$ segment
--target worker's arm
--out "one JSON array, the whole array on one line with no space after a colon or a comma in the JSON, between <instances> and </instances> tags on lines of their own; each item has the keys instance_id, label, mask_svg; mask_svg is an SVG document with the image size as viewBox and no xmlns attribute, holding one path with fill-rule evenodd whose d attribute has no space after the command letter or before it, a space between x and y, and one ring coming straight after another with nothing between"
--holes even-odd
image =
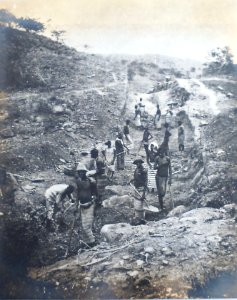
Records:
<instances>
[{"instance_id":1,"label":"worker's arm","mask_svg":"<svg viewBox=\"0 0 237 300\"><path fill-rule=\"evenodd\" d=\"M123 143L123 145L127 150L128 155L129 154L129 150L127 146Z\"/></svg>"},{"instance_id":2,"label":"worker's arm","mask_svg":"<svg viewBox=\"0 0 237 300\"><path fill-rule=\"evenodd\" d=\"M75 203L75 199L73 198L72 193L67 195L69 199L71 202L71 203Z\"/></svg>"}]
</instances>

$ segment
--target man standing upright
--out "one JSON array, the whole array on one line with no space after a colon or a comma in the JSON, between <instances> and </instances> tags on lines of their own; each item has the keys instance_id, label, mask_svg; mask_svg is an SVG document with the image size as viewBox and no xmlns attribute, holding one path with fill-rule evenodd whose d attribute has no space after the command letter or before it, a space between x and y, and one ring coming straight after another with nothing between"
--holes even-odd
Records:
<instances>
[{"instance_id":1,"label":"man standing upright","mask_svg":"<svg viewBox=\"0 0 237 300\"><path fill-rule=\"evenodd\" d=\"M157 171L156 176L156 183L158 194L159 201L161 210L164 210L163 199L166 193L167 181L169 176L169 182L167 183L171 185L171 181L172 173L170 158L164 154L166 153L161 149L158 155L155 160L154 169L158 170Z\"/></svg>"},{"instance_id":2,"label":"man standing upright","mask_svg":"<svg viewBox=\"0 0 237 300\"><path fill-rule=\"evenodd\" d=\"M120 133L119 133L115 141L116 158L117 160L117 170L124 170L125 166L125 150L126 148L129 153L129 150L125 144L124 143L122 138L122 134Z\"/></svg>"},{"instance_id":3,"label":"man standing upright","mask_svg":"<svg viewBox=\"0 0 237 300\"><path fill-rule=\"evenodd\" d=\"M130 124L130 120L126 120L126 123L123 130L123 133L127 142L130 142L128 143L133 144L133 142L130 135L130 130L129 126Z\"/></svg>"},{"instance_id":4,"label":"man standing upright","mask_svg":"<svg viewBox=\"0 0 237 300\"><path fill-rule=\"evenodd\" d=\"M76 172L75 179L77 186L77 207L80 206L81 220L82 228L84 237L84 241L89 247L93 247L95 244L95 238L92 231L92 227L94 219L94 206L95 208L94 200L98 197L97 192L96 183L94 179L88 178L86 174L88 170L87 170L85 166L79 163L78 167Z\"/></svg>"},{"instance_id":5,"label":"man standing upright","mask_svg":"<svg viewBox=\"0 0 237 300\"><path fill-rule=\"evenodd\" d=\"M157 108L156 113L154 117L154 125L157 127L159 121L161 116L161 111L159 105L160 104L157 104Z\"/></svg>"},{"instance_id":6,"label":"man standing upright","mask_svg":"<svg viewBox=\"0 0 237 300\"><path fill-rule=\"evenodd\" d=\"M139 109L140 107L141 112L141 116L143 117L145 110L145 104L143 104L143 100L141 97L140 100L138 104Z\"/></svg>"},{"instance_id":7,"label":"man standing upright","mask_svg":"<svg viewBox=\"0 0 237 300\"><path fill-rule=\"evenodd\" d=\"M149 139L150 141L153 137L150 132L148 128L148 127L147 125L143 133L143 135L142 143L143 143L146 155L146 159L148 160L149 154Z\"/></svg>"},{"instance_id":8,"label":"man standing upright","mask_svg":"<svg viewBox=\"0 0 237 300\"><path fill-rule=\"evenodd\" d=\"M144 161L141 159L137 159L132 163L136 165L136 168L134 172L134 179L129 183L134 183L135 188L140 195L135 195L134 206L134 219L133 221L134 225L146 224L145 223L144 217L145 219L144 209L144 204L145 196L147 188L147 171L144 167L143 165Z\"/></svg>"}]
</instances>

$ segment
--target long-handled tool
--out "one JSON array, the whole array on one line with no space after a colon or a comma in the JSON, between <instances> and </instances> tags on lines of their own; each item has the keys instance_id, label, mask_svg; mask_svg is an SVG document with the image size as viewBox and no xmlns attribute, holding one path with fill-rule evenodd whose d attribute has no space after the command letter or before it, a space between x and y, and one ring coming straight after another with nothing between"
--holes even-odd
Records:
<instances>
[{"instance_id":1,"label":"long-handled tool","mask_svg":"<svg viewBox=\"0 0 237 300\"><path fill-rule=\"evenodd\" d=\"M63 214L65 215L68 210L77 203L72 203L64 210Z\"/></svg>"},{"instance_id":2,"label":"long-handled tool","mask_svg":"<svg viewBox=\"0 0 237 300\"><path fill-rule=\"evenodd\" d=\"M77 198L75 213L71 228L69 235L69 239L67 248L64 256L67 257L70 252L71 242L72 236L74 229L77 217L79 204L79 200Z\"/></svg>"},{"instance_id":3,"label":"long-handled tool","mask_svg":"<svg viewBox=\"0 0 237 300\"><path fill-rule=\"evenodd\" d=\"M171 189L171 185L169 183L169 188L170 196L172 204L173 210L175 206L174 205L172 193Z\"/></svg>"},{"instance_id":4,"label":"long-handled tool","mask_svg":"<svg viewBox=\"0 0 237 300\"><path fill-rule=\"evenodd\" d=\"M139 192L135 187L136 186L133 186L130 182L130 185L140 198L143 198L148 210L149 210L153 212L159 212L159 209L157 207L150 205L149 204L146 200L146 199L142 197L142 196Z\"/></svg>"}]
</instances>

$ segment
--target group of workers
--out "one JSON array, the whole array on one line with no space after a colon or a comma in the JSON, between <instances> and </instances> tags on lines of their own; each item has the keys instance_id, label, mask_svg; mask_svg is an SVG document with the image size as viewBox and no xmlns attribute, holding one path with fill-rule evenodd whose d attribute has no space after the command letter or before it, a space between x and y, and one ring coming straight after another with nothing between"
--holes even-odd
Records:
<instances>
[{"instance_id":1,"label":"group of workers","mask_svg":"<svg viewBox=\"0 0 237 300\"><path fill-rule=\"evenodd\" d=\"M133 141L130 134L130 121L127 119L122 131L119 127L115 141L108 141L105 143L101 143L100 147L96 146L90 151L81 151L80 161L76 163L74 175L74 185L60 184L54 185L47 189L45 193L47 214L47 227L52 228L55 224L55 218L58 212L63 217L65 210L65 198L68 197L71 202L70 206L76 205L75 214L80 210L81 222L83 234L83 244L92 248L95 244L95 238L92 230L94 218L94 210L102 205L105 198L105 188L113 177L115 170L124 170L125 166L125 154L129 152L129 146L133 145ZM145 161L141 158L135 159L132 164L136 165L132 180L129 183L135 191L134 200L134 216L132 222L133 225L145 224L144 204L148 190L149 170L155 170L155 182L153 186L153 191L156 187L159 201L160 209L164 210L164 197L166 193L167 183L171 185L172 172L169 154L169 139L171 135L169 128L169 124L165 122L165 133L163 143L159 146L154 142L149 143L153 137L147 126L145 127L140 147L138 153L143 144L146 155L146 162L148 166L148 171L144 165ZM184 151L184 129L181 122L179 122L178 133L179 150ZM160 120L161 113L158 105L157 112L155 116L156 122ZM141 98L138 106L140 110L143 106ZM72 194L76 195L75 200Z\"/></svg>"}]
</instances>

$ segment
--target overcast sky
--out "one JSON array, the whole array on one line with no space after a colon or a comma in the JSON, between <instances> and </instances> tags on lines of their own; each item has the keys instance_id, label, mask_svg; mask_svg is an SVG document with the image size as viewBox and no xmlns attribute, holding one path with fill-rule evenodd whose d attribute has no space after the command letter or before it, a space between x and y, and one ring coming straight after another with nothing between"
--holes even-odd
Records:
<instances>
[{"instance_id":1,"label":"overcast sky","mask_svg":"<svg viewBox=\"0 0 237 300\"><path fill-rule=\"evenodd\" d=\"M209 50L214 47L227 45L231 48L237 62L237 0L131 0L14 0L0 0L0 8L6 8L17 16L36 18L45 23L48 28L48 34L52 29L66 30L65 42L79 50L83 50L85 44L89 46L87 51L98 53L114 53L145 54L154 53L186 58L203 59Z\"/></svg>"}]
</instances>

